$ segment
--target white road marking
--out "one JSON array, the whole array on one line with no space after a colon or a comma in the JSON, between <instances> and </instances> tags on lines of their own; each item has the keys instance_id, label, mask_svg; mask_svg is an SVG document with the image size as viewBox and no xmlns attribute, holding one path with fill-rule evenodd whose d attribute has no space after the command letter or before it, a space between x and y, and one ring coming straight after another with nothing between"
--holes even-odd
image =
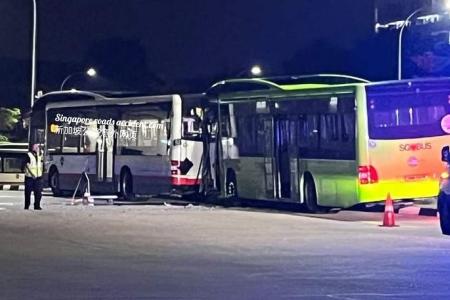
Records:
<instances>
[{"instance_id":1,"label":"white road marking","mask_svg":"<svg viewBox=\"0 0 450 300\"><path fill-rule=\"evenodd\" d=\"M9 203L11 202L7 203L0 202L0 206L3 206L1 205L6 206L12 206L15 204L13 203Z\"/></svg>"}]
</instances>

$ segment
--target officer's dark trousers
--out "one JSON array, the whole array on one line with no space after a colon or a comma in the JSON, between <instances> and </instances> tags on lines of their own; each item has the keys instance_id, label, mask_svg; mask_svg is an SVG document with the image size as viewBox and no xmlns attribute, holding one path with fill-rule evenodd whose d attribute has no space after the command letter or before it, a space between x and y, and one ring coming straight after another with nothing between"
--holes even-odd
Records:
<instances>
[{"instance_id":1,"label":"officer's dark trousers","mask_svg":"<svg viewBox=\"0 0 450 300\"><path fill-rule=\"evenodd\" d=\"M31 192L34 192L34 208L40 208L40 203L42 196L42 179L41 177L34 179L31 177L25 177L25 209L28 209L30 205Z\"/></svg>"}]
</instances>

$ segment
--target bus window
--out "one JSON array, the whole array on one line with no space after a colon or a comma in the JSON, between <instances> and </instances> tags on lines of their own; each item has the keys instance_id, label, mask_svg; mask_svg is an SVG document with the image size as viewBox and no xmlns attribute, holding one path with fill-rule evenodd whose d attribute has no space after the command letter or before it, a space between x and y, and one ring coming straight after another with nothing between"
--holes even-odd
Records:
<instances>
[{"instance_id":1,"label":"bus window","mask_svg":"<svg viewBox=\"0 0 450 300\"><path fill-rule=\"evenodd\" d=\"M43 110L35 110L37 111L33 111L32 116L30 123L30 135L29 140L30 138L30 144L44 144L45 138L45 111Z\"/></svg>"},{"instance_id":2,"label":"bus window","mask_svg":"<svg viewBox=\"0 0 450 300\"><path fill-rule=\"evenodd\" d=\"M368 99L367 103L369 132L369 137L373 139L400 139L425 137L445 135L440 126L441 118L450 112L449 93L438 90L434 92L425 92L419 93L411 92L402 94L390 92L388 87L383 93L378 92L373 94L368 87Z\"/></svg>"},{"instance_id":3,"label":"bus window","mask_svg":"<svg viewBox=\"0 0 450 300\"><path fill-rule=\"evenodd\" d=\"M191 140L200 140L202 135L202 122L204 117L203 108L196 106L190 108L189 110L187 106L183 114L183 119L182 137Z\"/></svg>"},{"instance_id":4,"label":"bus window","mask_svg":"<svg viewBox=\"0 0 450 300\"><path fill-rule=\"evenodd\" d=\"M64 134L62 140L63 138L62 152L65 153L77 153L79 152L80 144L80 137L79 135L75 135L68 133L70 134Z\"/></svg>"},{"instance_id":5,"label":"bus window","mask_svg":"<svg viewBox=\"0 0 450 300\"><path fill-rule=\"evenodd\" d=\"M85 153L94 153L96 152L97 140L99 136L98 127L98 126L96 122L92 122L86 126L86 129L82 137L81 146L82 152Z\"/></svg>"},{"instance_id":6,"label":"bus window","mask_svg":"<svg viewBox=\"0 0 450 300\"><path fill-rule=\"evenodd\" d=\"M302 156L306 158L310 157L314 157L317 153L318 148L319 144L319 115L302 115L299 119L298 141L299 147L299 152L300 156Z\"/></svg>"},{"instance_id":7,"label":"bus window","mask_svg":"<svg viewBox=\"0 0 450 300\"><path fill-rule=\"evenodd\" d=\"M127 121L126 125L118 126L117 133L117 146L121 148L122 154L160 155L167 155L168 143L169 143L168 128L170 128L170 120L162 117L162 116L135 114L123 115L122 119Z\"/></svg>"},{"instance_id":8,"label":"bus window","mask_svg":"<svg viewBox=\"0 0 450 300\"><path fill-rule=\"evenodd\" d=\"M4 157L3 160L3 172L6 173L20 173L22 172L22 168L25 160L25 157L24 156L20 157L19 156L15 157Z\"/></svg>"},{"instance_id":9,"label":"bus window","mask_svg":"<svg viewBox=\"0 0 450 300\"><path fill-rule=\"evenodd\" d=\"M201 135L201 120L200 120L196 117L183 117L183 137L188 138L199 138Z\"/></svg>"}]
</instances>

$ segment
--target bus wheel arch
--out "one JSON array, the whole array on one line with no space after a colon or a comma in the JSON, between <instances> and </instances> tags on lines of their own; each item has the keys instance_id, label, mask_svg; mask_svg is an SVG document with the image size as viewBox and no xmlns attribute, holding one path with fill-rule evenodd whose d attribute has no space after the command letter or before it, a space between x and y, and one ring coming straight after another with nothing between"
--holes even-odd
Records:
<instances>
[{"instance_id":1,"label":"bus wheel arch","mask_svg":"<svg viewBox=\"0 0 450 300\"><path fill-rule=\"evenodd\" d=\"M315 181L311 173L307 172L303 175L303 204L307 211L311 213L322 213L326 211L323 207L319 206L317 199L318 199L316 185Z\"/></svg>"},{"instance_id":2,"label":"bus wheel arch","mask_svg":"<svg viewBox=\"0 0 450 300\"><path fill-rule=\"evenodd\" d=\"M53 195L57 197L62 195L62 191L60 187L60 179L59 172L56 166L52 165L50 168L48 178L48 182L53 194Z\"/></svg>"},{"instance_id":3,"label":"bus wheel arch","mask_svg":"<svg viewBox=\"0 0 450 300\"><path fill-rule=\"evenodd\" d=\"M120 188L120 194L126 201L130 201L134 200L135 196L133 190L134 192L133 185L133 177L131 171L128 167L124 167L121 169L120 176L120 182L119 180Z\"/></svg>"}]
</instances>

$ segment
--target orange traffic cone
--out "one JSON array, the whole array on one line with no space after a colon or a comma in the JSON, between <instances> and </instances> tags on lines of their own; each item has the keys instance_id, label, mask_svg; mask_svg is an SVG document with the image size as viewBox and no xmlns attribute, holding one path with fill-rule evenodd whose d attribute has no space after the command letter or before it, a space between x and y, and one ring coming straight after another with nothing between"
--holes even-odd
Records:
<instances>
[{"instance_id":1,"label":"orange traffic cone","mask_svg":"<svg viewBox=\"0 0 450 300\"><path fill-rule=\"evenodd\" d=\"M387 196L385 203L385 208L383 220L383 225L380 226L387 227L396 227L395 220L395 216L393 202L390 193L388 193Z\"/></svg>"}]
</instances>

